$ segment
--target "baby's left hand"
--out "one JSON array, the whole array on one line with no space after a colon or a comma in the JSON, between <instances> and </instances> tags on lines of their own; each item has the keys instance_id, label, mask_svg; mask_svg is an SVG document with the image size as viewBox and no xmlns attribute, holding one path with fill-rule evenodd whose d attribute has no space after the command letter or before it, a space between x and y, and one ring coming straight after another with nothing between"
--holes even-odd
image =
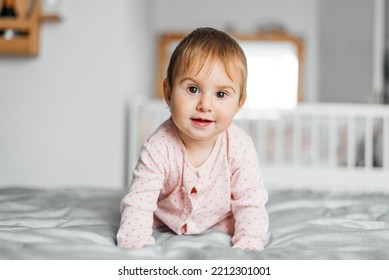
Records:
<instances>
[{"instance_id":1,"label":"baby's left hand","mask_svg":"<svg viewBox=\"0 0 389 280\"><path fill-rule=\"evenodd\" d=\"M233 246L233 248L244 249L242 250L253 251L260 251L264 249L264 243L262 239L258 237L254 237L242 236L238 241L237 240Z\"/></svg>"}]
</instances>

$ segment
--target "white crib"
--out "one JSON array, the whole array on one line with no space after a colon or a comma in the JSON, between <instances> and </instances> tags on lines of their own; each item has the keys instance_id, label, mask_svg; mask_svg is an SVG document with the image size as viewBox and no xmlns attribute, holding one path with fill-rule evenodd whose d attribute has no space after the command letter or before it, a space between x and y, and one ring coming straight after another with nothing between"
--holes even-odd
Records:
<instances>
[{"instance_id":1,"label":"white crib","mask_svg":"<svg viewBox=\"0 0 389 280\"><path fill-rule=\"evenodd\" d=\"M310 189L355 192L353 191L367 192L372 191L389 192L389 106L382 105L338 104L317 103L315 104L301 104L292 110L264 110L242 109L235 118L235 122L252 136L257 149L267 188L271 191L275 189ZM133 102L130 109L130 117L129 166L131 170L135 166L141 145L148 137L169 115L169 111L164 101L152 99L140 99Z\"/></svg>"}]
</instances>

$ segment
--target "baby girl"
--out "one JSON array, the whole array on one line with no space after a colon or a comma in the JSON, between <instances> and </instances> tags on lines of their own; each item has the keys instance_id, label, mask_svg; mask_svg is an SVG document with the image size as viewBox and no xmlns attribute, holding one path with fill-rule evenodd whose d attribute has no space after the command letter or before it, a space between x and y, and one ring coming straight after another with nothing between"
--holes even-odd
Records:
<instances>
[{"instance_id":1,"label":"baby girl","mask_svg":"<svg viewBox=\"0 0 389 280\"><path fill-rule=\"evenodd\" d=\"M171 111L171 117L162 124L143 145L137 165L133 172L133 177L129 191L121 202L121 223L117 236L118 246L129 248L139 248L156 243L152 233L154 228L165 225L178 235L191 235L201 233L210 228L228 233L232 236L233 247L249 250L260 250L264 248L269 221L265 206L268 196L264 186L256 151L251 138L231 121L245 103L246 97L247 64L243 50L232 37L221 31L211 28L197 28L182 40L172 54L163 86L165 100Z\"/></svg>"}]
</instances>

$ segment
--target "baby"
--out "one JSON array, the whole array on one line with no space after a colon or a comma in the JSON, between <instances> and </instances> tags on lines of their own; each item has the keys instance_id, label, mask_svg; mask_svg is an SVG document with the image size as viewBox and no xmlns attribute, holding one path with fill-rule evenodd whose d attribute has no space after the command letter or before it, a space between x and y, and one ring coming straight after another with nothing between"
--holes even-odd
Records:
<instances>
[{"instance_id":1,"label":"baby","mask_svg":"<svg viewBox=\"0 0 389 280\"><path fill-rule=\"evenodd\" d=\"M177 234L191 235L201 233L210 228L231 234L233 247L249 250L263 250L269 222L265 204L268 198L263 182L256 151L251 138L231 121L246 101L247 62L244 53L236 41L224 32L211 28L198 28L185 37L176 48L172 55L164 82L164 97L171 112L171 117L162 124L143 145L137 165L133 172L133 179L128 193L121 202L121 223L117 236L118 246L129 248L141 248L155 243L152 233L153 228L165 225Z\"/></svg>"}]
</instances>

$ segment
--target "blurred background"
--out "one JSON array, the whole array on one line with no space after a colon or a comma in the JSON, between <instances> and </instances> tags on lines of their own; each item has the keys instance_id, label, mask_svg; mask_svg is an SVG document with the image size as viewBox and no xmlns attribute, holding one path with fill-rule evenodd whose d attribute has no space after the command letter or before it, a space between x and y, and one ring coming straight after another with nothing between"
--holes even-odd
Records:
<instances>
[{"instance_id":1,"label":"blurred background","mask_svg":"<svg viewBox=\"0 0 389 280\"><path fill-rule=\"evenodd\" d=\"M58 22L46 22L40 25L39 55L31 56L0 54L0 185L13 185L17 184L51 186L78 185L122 188L127 179L126 130L126 108L136 95L155 96L155 86L157 42L160 35L166 32L188 32L199 26L208 26L240 33L253 33L266 26L280 26L288 32L303 38L304 46L303 76L304 102L333 102L370 103L383 102L385 95L385 51L389 44L389 29L386 22L389 9L383 0L238 0L117 0L113 1L91 0L57 0L51 3L43 1L43 8L48 9L53 5L55 11L62 19Z\"/></svg>"}]
</instances>

